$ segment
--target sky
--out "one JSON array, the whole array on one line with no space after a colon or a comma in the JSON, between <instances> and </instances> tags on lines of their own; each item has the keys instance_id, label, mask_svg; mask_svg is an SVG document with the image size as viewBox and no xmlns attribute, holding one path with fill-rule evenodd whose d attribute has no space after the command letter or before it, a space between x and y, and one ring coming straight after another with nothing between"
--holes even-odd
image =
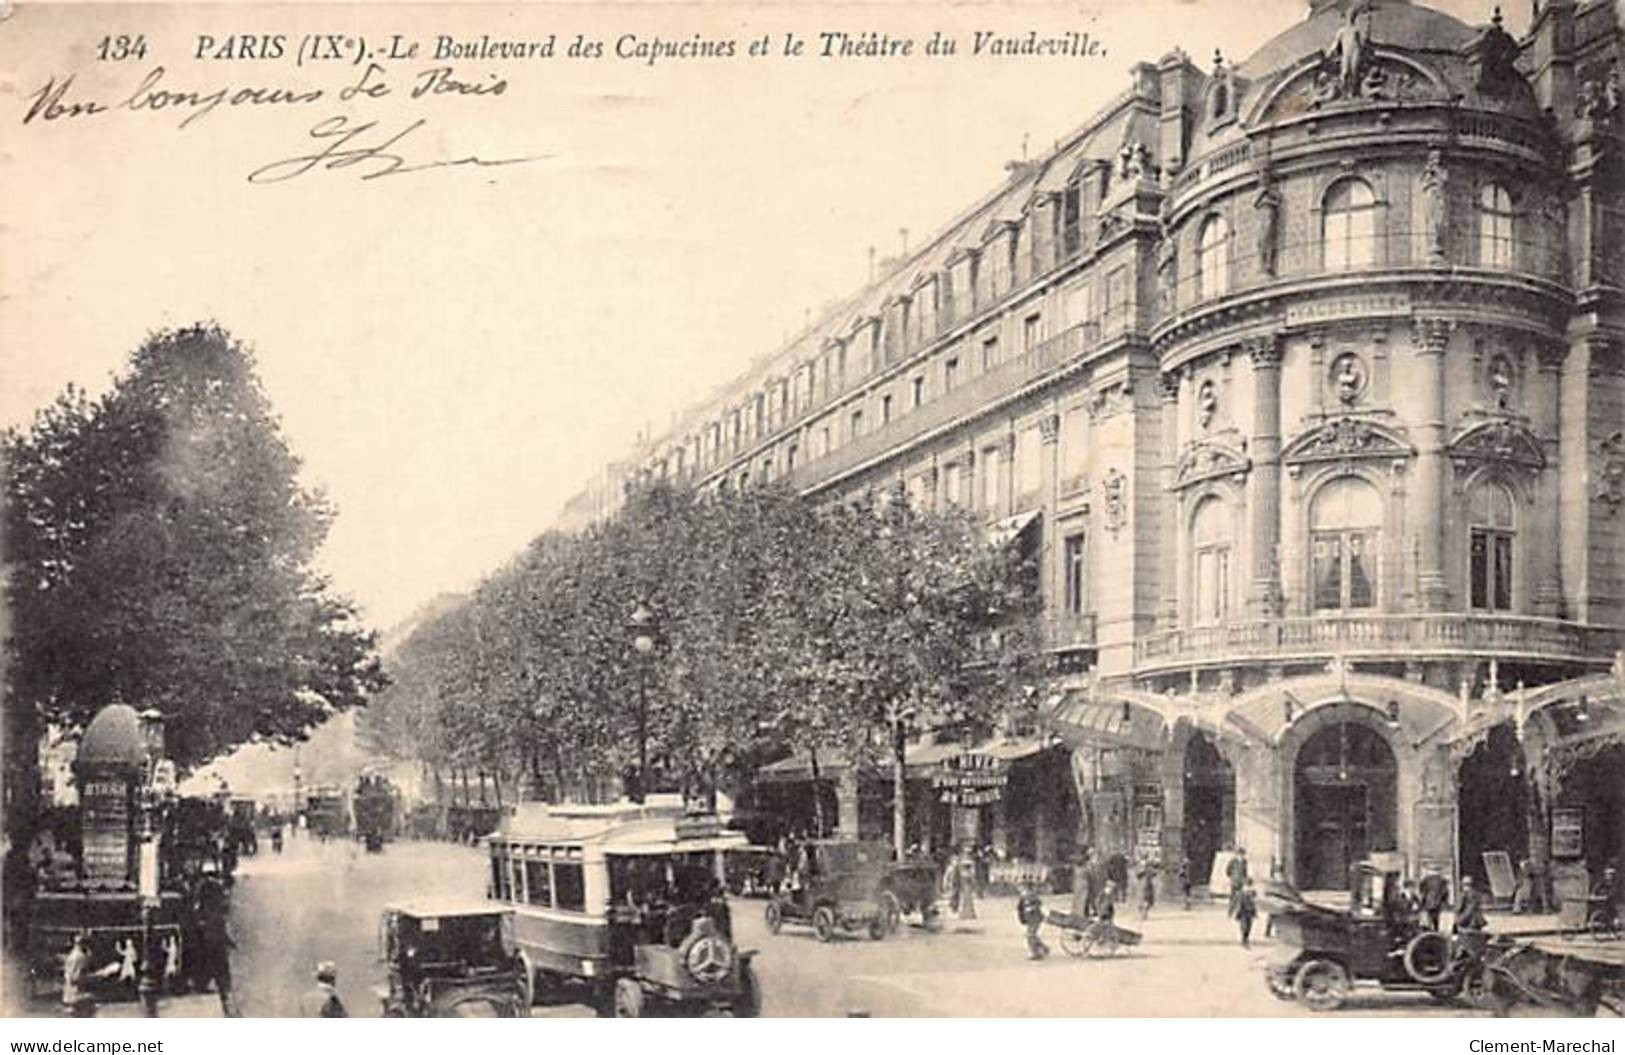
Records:
<instances>
[{"instance_id":1,"label":"sky","mask_svg":"<svg viewBox=\"0 0 1625 1055\"><path fill-rule=\"evenodd\" d=\"M99 393L148 331L212 318L256 348L263 381L309 484L323 488L339 512L320 562L373 626L389 629L439 593L466 589L541 532L591 475L800 328L819 306L852 293L868 276L868 247L893 254L906 227L915 246L1002 180L1004 162L1042 153L1128 85L1129 66L1181 47L1205 70L1216 47L1236 62L1307 14L1304 0L1213 0L1203 3L840 4L387 5L21 5L0 35L0 426L25 424L69 382ZM359 148L423 122L393 148L413 165L471 155L518 164L440 167L366 180L364 164L253 184L256 168L311 153L315 125L342 118ZM962 40L954 58L785 58L783 37L835 30L925 39L940 29ZM1105 53L1089 59L970 57L968 38L974 30L1091 33ZM771 56L641 61L612 54L624 33L641 42L770 38ZM440 35L459 41L556 39L552 59L434 61ZM322 91L311 103L152 107L156 94L255 90ZM381 50L394 34L421 47L416 58L379 63L386 96L340 95L364 73L344 37ZM105 112L22 120L47 89L71 78L56 105L103 103ZM421 73L447 64L463 85L501 92L410 94ZM233 35L285 37L281 56L244 59ZM299 45L307 34L333 35L346 61L310 59ZM1452 0L1432 5L1474 24L1489 20L1492 4ZM598 60L564 55L577 33L606 45ZM110 57L122 32L145 38L145 56ZM1529 16L1525 4L1508 7L1507 29L1521 34Z\"/></svg>"}]
</instances>

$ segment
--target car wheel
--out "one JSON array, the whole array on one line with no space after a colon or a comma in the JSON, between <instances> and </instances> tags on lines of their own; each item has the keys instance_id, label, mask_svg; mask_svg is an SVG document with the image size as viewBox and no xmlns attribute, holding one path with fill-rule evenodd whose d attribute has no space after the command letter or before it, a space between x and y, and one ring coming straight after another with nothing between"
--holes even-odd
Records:
<instances>
[{"instance_id":1,"label":"car wheel","mask_svg":"<svg viewBox=\"0 0 1625 1055\"><path fill-rule=\"evenodd\" d=\"M881 916L877 916L869 920L867 927L867 933L871 940L876 941L884 940L887 932L885 919Z\"/></svg>"},{"instance_id":2,"label":"car wheel","mask_svg":"<svg viewBox=\"0 0 1625 1055\"><path fill-rule=\"evenodd\" d=\"M933 933L941 932L942 927L942 914L934 905L922 909L922 924L927 931Z\"/></svg>"},{"instance_id":3,"label":"car wheel","mask_svg":"<svg viewBox=\"0 0 1625 1055\"><path fill-rule=\"evenodd\" d=\"M780 905L775 901L770 901L764 909L764 922L769 933L775 935L779 934L783 924L783 914Z\"/></svg>"},{"instance_id":4,"label":"car wheel","mask_svg":"<svg viewBox=\"0 0 1625 1055\"><path fill-rule=\"evenodd\" d=\"M1311 1010L1319 1012L1331 1011L1339 1008L1346 998L1349 986L1349 977L1343 966L1331 960L1311 960L1300 967L1295 977L1293 987L1295 996Z\"/></svg>"},{"instance_id":5,"label":"car wheel","mask_svg":"<svg viewBox=\"0 0 1625 1055\"><path fill-rule=\"evenodd\" d=\"M645 1006L645 996L643 988L636 979L623 977L616 981L613 994L613 1002L614 1018L644 1018Z\"/></svg>"},{"instance_id":6,"label":"car wheel","mask_svg":"<svg viewBox=\"0 0 1625 1055\"><path fill-rule=\"evenodd\" d=\"M747 962L741 965L739 973L739 993L731 1006L734 1018L755 1018L761 1015L761 991L757 976L751 963Z\"/></svg>"},{"instance_id":7,"label":"car wheel","mask_svg":"<svg viewBox=\"0 0 1625 1055\"><path fill-rule=\"evenodd\" d=\"M820 906L815 911L812 918L812 924L818 940L824 942L829 942L834 939L837 927L834 911L829 906Z\"/></svg>"},{"instance_id":8,"label":"car wheel","mask_svg":"<svg viewBox=\"0 0 1625 1055\"><path fill-rule=\"evenodd\" d=\"M1271 995L1282 1001L1292 1001L1295 997L1293 986L1293 971L1290 967L1283 970L1270 969L1265 972L1266 985Z\"/></svg>"},{"instance_id":9,"label":"car wheel","mask_svg":"<svg viewBox=\"0 0 1625 1055\"><path fill-rule=\"evenodd\" d=\"M1092 943L1090 939L1081 932L1073 930L1062 930L1060 938L1060 943L1063 950L1068 955L1076 958L1087 955Z\"/></svg>"},{"instance_id":10,"label":"car wheel","mask_svg":"<svg viewBox=\"0 0 1625 1055\"><path fill-rule=\"evenodd\" d=\"M887 934L896 934L901 927L903 912L902 908L895 894L890 891L882 892L880 900L881 916Z\"/></svg>"},{"instance_id":11,"label":"car wheel","mask_svg":"<svg viewBox=\"0 0 1625 1055\"><path fill-rule=\"evenodd\" d=\"M1426 986L1437 986L1449 979L1454 969L1453 952L1450 939L1439 933L1428 931L1415 935L1405 946L1402 962L1407 974L1415 981Z\"/></svg>"}]
</instances>

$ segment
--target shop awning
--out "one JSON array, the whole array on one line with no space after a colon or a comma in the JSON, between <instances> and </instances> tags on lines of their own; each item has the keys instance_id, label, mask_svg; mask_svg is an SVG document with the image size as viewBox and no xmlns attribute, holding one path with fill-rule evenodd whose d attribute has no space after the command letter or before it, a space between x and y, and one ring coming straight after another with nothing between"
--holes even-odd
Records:
<instances>
[{"instance_id":1,"label":"shop awning","mask_svg":"<svg viewBox=\"0 0 1625 1055\"><path fill-rule=\"evenodd\" d=\"M789 757L760 768L755 775L758 783L795 783L809 781L814 778L812 757L807 752L797 752ZM847 768L847 762L842 752L818 752L818 779L832 779L840 772Z\"/></svg>"},{"instance_id":2,"label":"shop awning","mask_svg":"<svg viewBox=\"0 0 1625 1055\"><path fill-rule=\"evenodd\" d=\"M1107 695L1096 697L1087 690L1078 689L1066 692L1054 701L1052 707L1046 708L1048 723L1061 740L1069 745L1135 749L1156 751L1165 747L1166 723L1160 715L1145 707L1120 700L1113 700Z\"/></svg>"},{"instance_id":3,"label":"shop awning","mask_svg":"<svg viewBox=\"0 0 1625 1055\"><path fill-rule=\"evenodd\" d=\"M1001 519L988 527L986 536L989 544L996 546L1009 544L1019 538L1040 516L1040 510L1031 510Z\"/></svg>"}]
</instances>

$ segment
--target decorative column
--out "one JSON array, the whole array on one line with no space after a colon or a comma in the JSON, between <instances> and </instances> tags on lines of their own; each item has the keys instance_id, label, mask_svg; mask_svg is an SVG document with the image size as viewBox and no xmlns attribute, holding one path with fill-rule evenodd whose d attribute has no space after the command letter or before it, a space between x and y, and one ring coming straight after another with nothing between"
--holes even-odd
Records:
<instances>
[{"instance_id":1,"label":"decorative column","mask_svg":"<svg viewBox=\"0 0 1625 1055\"><path fill-rule=\"evenodd\" d=\"M1164 630L1173 630L1178 626L1179 544L1180 537L1177 494L1179 426L1181 380L1177 373L1160 374L1162 467L1163 487L1160 585L1161 595L1158 622Z\"/></svg>"},{"instance_id":2,"label":"decorative column","mask_svg":"<svg viewBox=\"0 0 1625 1055\"><path fill-rule=\"evenodd\" d=\"M1436 611L1445 609L1450 597L1444 573L1442 538L1443 469L1445 441L1444 378L1444 358L1453 324L1448 320L1433 318L1413 319L1412 345L1421 365L1415 376L1419 411L1416 480L1412 493L1417 507L1417 515L1409 520L1416 525L1418 540L1418 599L1423 609Z\"/></svg>"},{"instance_id":3,"label":"decorative column","mask_svg":"<svg viewBox=\"0 0 1625 1055\"><path fill-rule=\"evenodd\" d=\"M1041 551L1047 554L1048 573L1042 576L1042 588L1047 592L1043 599L1045 612L1052 616L1063 615L1065 600L1065 584L1064 547L1058 534L1056 513L1060 486L1059 443L1060 417L1052 412L1039 419L1038 426L1041 445L1040 455L1043 476L1042 485L1042 528L1044 535Z\"/></svg>"},{"instance_id":4,"label":"decorative column","mask_svg":"<svg viewBox=\"0 0 1625 1055\"><path fill-rule=\"evenodd\" d=\"M1249 480L1249 501L1252 585L1249 602L1250 614L1262 618L1276 618L1282 614L1283 601L1279 572L1281 443L1280 398L1282 347L1278 336L1273 334L1248 340L1246 348L1252 363L1254 383L1252 432L1249 444L1252 464Z\"/></svg>"},{"instance_id":5,"label":"decorative column","mask_svg":"<svg viewBox=\"0 0 1625 1055\"><path fill-rule=\"evenodd\" d=\"M1524 552L1533 556L1535 573L1534 612L1538 616L1557 617L1563 615L1561 511L1559 480L1559 441L1561 426L1561 374L1568 347L1560 341L1537 347L1538 371L1531 402L1534 428L1540 440L1545 464L1540 470L1535 493L1535 506L1531 520L1533 529L1523 541Z\"/></svg>"}]
</instances>

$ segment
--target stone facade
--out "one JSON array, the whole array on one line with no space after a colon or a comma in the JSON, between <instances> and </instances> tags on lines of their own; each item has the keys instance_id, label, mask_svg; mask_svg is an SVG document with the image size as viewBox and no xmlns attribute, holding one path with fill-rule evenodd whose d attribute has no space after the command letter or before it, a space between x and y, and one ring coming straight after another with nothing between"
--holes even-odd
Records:
<instances>
[{"instance_id":1,"label":"stone facade","mask_svg":"<svg viewBox=\"0 0 1625 1055\"><path fill-rule=\"evenodd\" d=\"M1150 713L1164 730L1160 745L1131 744L1060 722L1054 731L1079 753L1081 839L1126 852L1150 846L1201 871L1217 849L1237 843L1302 883L1322 883L1361 853L1397 850L1411 868L1478 869L1462 846L1544 856L1558 786L1536 787L1542 751L1575 735L1565 713L1618 722L1621 687L1564 690L1608 667L1625 634L1625 204L1619 13L1614 0L1547 0L1523 41L1404 2L1316 0L1308 16L1242 62L1201 71L1180 52L1134 68L1128 90L1043 160L1020 164L982 205L786 347L769 365L648 449L636 472L721 488L779 479L830 499L893 488L923 506L967 505L994 523L1035 512L1051 645L1075 673L1054 694ZM1522 834L1463 833L1461 769L1495 725L1515 726L1531 805ZM1604 827L1591 863L1625 854L1625 806L1603 804ZM1139 818L1157 832L1112 831L1115 818ZM1158 787L1160 810L1136 809Z\"/></svg>"}]
</instances>

